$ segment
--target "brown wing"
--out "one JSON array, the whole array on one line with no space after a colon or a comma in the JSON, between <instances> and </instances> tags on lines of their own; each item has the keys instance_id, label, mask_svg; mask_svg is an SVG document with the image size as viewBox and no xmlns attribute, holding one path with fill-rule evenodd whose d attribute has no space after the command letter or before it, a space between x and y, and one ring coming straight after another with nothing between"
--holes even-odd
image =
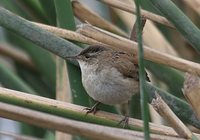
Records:
<instances>
[{"instance_id":1,"label":"brown wing","mask_svg":"<svg viewBox=\"0 0 200 140\"><path fill-rule=\"evenodd\" d=\"M138 81L139 81L139 69L138 64L134 63L134 62L131 56L130 57L127 53L121 52L115 52L115 53L114 57L118 59L114 59L116 60L113 62L115 66L118 70L120 72L126 77L133 78ZM151 81L150 80L148 76L146 72L146 77L147 81ZM122 58L126 61L121 62L120 60Z\"/></svg>"},{"instance_id":2,"label":"brown wing","mask_svg":"<svg viewBox=\"0 0 200 140\"><path fill-rule=\"evenodd\" d=\"M113 63L118 70L118 71L122 73L125 77L134 78L134 79L139 81L139 77L138 66L139 65L135 64L134 63L130 58L130 57L127 53L119 52L114 52L116 53L112 56L115 57L115 61L113 61ZM124 59L124 61L123 62L119 59Z\"/></svg>"}]
</instances>

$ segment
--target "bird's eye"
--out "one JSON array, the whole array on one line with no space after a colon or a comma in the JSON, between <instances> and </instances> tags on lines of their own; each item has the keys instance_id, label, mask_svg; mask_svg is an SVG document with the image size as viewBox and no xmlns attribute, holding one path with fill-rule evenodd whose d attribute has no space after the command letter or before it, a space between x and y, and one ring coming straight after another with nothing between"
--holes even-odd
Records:
<instances>
[{"instance_id":1,"label":"bird's eye","mask_svg":"<svg viewBox=\"0 0 200 140\"><path fill-rule=\"evenodd\" d=\"M87 53L85 56L86 59L89 59L90 57L89 53L88 55Z\"/></svg>"}]
</instances>

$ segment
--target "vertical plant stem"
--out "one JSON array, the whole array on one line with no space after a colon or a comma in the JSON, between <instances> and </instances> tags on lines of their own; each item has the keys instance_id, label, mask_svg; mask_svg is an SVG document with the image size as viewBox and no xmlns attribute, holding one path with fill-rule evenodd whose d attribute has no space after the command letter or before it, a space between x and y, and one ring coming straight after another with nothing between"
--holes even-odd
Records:
<instances>
[{"instance_id":1,"label":"vertical plant stem","mask_svg":"<svg viewBox=\"0 0 200 140\"><path fill-rule=\"evenodd\" d=\"M69 78L67 70L67 67L65 61L61 58L58 57L60 56L56 56L56 71L57 69L56 74L56 99L62 101L67 102L71 102L71 94L70 89ZM71 138L71 136L67 134L57 131L56 131L55 135L55 139L58 140L70 140Z\"/></svg>"},{"instance_id":2,"label":"vertical plant stem","mask_svg":"<svg viewBox=\"0 0 200 140\"><path fill-rule=\"evenodd\" d=\"M74 30L76 29L75 24L73 17L73 13L71 12L72 10L70 6L66 7L64 7L71 4L69 0L54 0L56 12L57 26L65 29ZM69 62L64 63L65 60L62 59L57 56L56 60L57 66L57 94L60 94L59 92L63 92L61 94L63 94L67 95L62 97L71 97L71 93L69 89L63 88L66 87L70 88L69 77L70 71L72 70L72 66L71 66L68 64ZM69 140L73 138L71 136L67 134L61 133L57 131L56 134L56 140ZM71 102L71 99L67 98L69 99L64 98L66 99L61 99L59 100L67 101ZM75 79L74 78L74 76L73 76L71 80ZM59 91L59 89L64 89L61 91ZM64 68L65 67L67 68Z\"/></svg>"},{"instance_id":3,"label":"vertical plant stem","mask_svg":"<svg viewBox=\"0 0 200 140\"><path fill-rule=\"evenodd\" d=\"M143 51L142 36L142 27L141 23L140 6L140 0L135 0L136 9L137 21L136 19L137 34L137 38L139 50L139 68L140 86L140 93L141 97L140 100L142 111L142 116L144 123L144 135L145 140L150 140L149 129L149 116L148 99L148 95L145 90L145 83L146 75L144 67Z\"/></svg>"},{"instance_id":4,"label":"vertical plant stem","mask_svg":"<svg viewBox=\"0 0 200 140\"><path fill-rule=\"evenodd\" d=\"M70 85L72 94L73 102L76 104L87 106L89 105L89 102L88 97L83 87L81 82L80 69L71 64L67 62L66 61L68 72ZM56 9L58 23L59 27L70 30L76 30L76 26L75 24L73 12L70 0L54 0L55 5Z\"/></svg>"}]
</instances>

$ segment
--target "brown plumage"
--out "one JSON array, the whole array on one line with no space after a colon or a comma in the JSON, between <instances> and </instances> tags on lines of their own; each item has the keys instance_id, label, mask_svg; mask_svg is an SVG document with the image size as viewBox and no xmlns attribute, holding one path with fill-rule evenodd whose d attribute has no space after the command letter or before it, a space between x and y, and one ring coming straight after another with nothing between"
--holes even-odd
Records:
<instances>
[{"instance_id":1,"label":"brown plumage","mask_svg":"<svg viewBox=\"0 0 200 140\"><path fill-rule=\"evenodd\" d=\"M103 66L104 65L111 65L117 69L125 78L133 78L138 81L139 81L139 69L138 64L134 63L135 62L134 57L129 54L128 53L117 50L114 50L109 48L103 47L105 46L93 45L95 46L91 46L83 50L79 55L82 56L80 55L87 57L101 57L98 59L102 60L99 62L100 67L96 70L99 71ZM146 72L146 78L148 82L149 80L147 73ZM97 55L100 53L105 54L103 55ZM123 62L122 60L123 58ZM111 53L108 53L109 52Z\"/></svg>"},{"instance_id":2,"label":"brown plumage","mask_svg":"<svg viewBox=\"0 0 200 140\"><path fill-rule=\"evenodd\" d=\"M127 53L119 50L114 50L107 48L103 46L89 46L76 56L70 57L78 60L81 69L82 79L83 85L89 96L98 102L91 108L87 108L87 113L93 112L94 114L96 111L97 105L100 103L111 105L126 103L131 100L133 95L139 93L139 77L138 66L135 62L136 62L135 58ZM124 121L127 122L127 117L125 117Z\"/></svg>"}]
</instances>

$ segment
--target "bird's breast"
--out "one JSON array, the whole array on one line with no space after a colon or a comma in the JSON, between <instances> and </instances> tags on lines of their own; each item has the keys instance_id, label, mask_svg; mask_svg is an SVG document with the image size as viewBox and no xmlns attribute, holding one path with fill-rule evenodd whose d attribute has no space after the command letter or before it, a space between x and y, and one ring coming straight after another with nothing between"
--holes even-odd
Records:
<instances>
[{"instance_id":1,"label":"bird's breast","mask_svg":"<svg viewBox=\"0 0 200 140\"><path fill-rule=\"evenodd\" d=\"M82 66L81 70L82 72L82 81L83 85L89 96L93 98L93 99L102 103L111 105L116 104L120 104L127 101L131 99L132 95L138 92L139 87L139 83L131 78L124 78L120 72L116 69L112 67L112 68L101 69L100 71L96 71L98 67L96 66Z\"/></svg>"}]
</instances>

